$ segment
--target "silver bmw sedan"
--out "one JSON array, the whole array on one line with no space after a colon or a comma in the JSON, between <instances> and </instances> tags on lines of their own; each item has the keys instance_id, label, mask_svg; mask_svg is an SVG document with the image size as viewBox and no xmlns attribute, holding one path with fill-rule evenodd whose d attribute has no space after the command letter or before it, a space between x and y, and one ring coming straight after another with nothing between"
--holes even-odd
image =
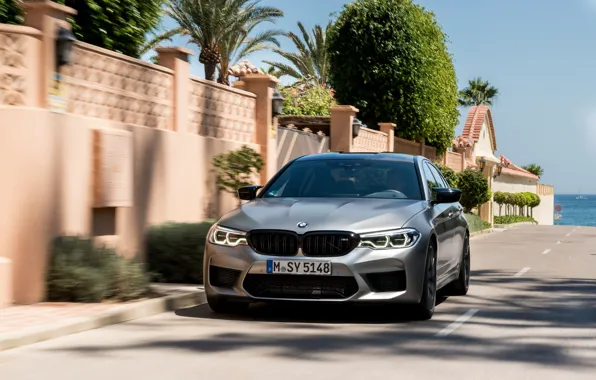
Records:
<instances>
[{"instance_id":1,"label":"silver bmw sedan","mask_svg":"<svg viewBox=\"0 0 596 380\"><path fill-rule=\"evenodd\" d=\"M264 186L249 186L238 190L239 198L248 202L222 217L209 231L204 256L205 289L209 305L214 312L232 313L244 310L250 303L280 301L407 304L412 306L418 319L430 319L434 313L437 291L442 289L452 295L465 295L469 289L470 266L469 229L460 204L461 191L450 187L436 166L425 157L388 153L323 153L296 158L287 164Z\"/></svg>"}]
</instances>

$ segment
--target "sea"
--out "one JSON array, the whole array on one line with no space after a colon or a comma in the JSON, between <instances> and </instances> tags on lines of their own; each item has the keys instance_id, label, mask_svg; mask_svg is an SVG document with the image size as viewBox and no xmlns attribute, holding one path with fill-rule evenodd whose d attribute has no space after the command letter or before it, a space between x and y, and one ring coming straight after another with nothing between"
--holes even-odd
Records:
<instances>
[{"instance_id":1,"label":"sea","mask_svg":"<svg viewBox=\"0 0 596 380\"><path fill-rule=\"evenodd\" d=\"M559 212L561 215L561 219L553 221L557 225L596 226L596 195L582 194L555 194L554 200L556 209L556 205L560 205L563 209Z\"/></svg>"}]
</instances>

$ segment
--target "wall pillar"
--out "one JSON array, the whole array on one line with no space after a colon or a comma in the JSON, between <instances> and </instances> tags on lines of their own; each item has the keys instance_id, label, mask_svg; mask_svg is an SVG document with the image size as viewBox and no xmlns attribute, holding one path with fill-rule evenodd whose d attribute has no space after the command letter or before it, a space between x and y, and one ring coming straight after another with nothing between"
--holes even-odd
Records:
<instances>
[{"instance_id":1,"label":"wall pillar","mask_svg":"<svg viewBox=\"0 0 596 380\"><path fill-rule=\"evenodd\" d=\"M491 197L489 201L484 204L480 206L480 218L485 221L493 225L494 219L493 203L494 195L492 191L493 187L493 172L496 164L487 161L485 166L482 172L484 177L487 179L488 184L491 191Z\"/></svg>"},{"instance_id":2,"label":"wall pillar","mask_svg":"<svg viewBox=\"0 0 596 380\"><path fill-rule=\"evenodd\" d=\"M359 111L357 108L349 105L339 105L328 108L331 114L330 133L330 143L329 150L335 152L351 152L353 149L353 121Z\"/></svg>"},{"instance_id":3,"label":"wall pillar","mask_svg":"<svg viewBox=\"0 0 596 380\"><path fill-rule=\"evenodd\" d=\"M419 154L422 156L425 156L425 139L420 139L418 142L420 146L420 150Z\"/></svg>"},{"instance_id":4,"label":"wall pillar","mask_svg":"<svg viewBox=\"0 0 596 380\"><path fill-rule=\"evenodd\" d=\"M168 129L181 132L188 132L190 85L190 69L189 56L194 54L191 50L179 47L157 47L156 51L158 54L158 64L169 69L173 70L173 89L172 87L173 110L169 124Z\"/></svg>"},{"instance_id":5,"label":"wall pillar","mask_svg":"<svg viewBox=\"0 0 596 380\"><path fill-rule=\"evenodd\" d=\"M13 294L12 287L13 289L12 268L12 261L7 258L0 257L0 308L12 305L13 303Z\"/></svg>"},{"instance_id":6,"label":"wall pillar","mask_svg":"<svg viewBox=\"0 0 596 380\"><path fill-rule=\"evenodd\" d=\"M31 0L20 4L25 12L24 24L41 31L41 48L40 61L37 66L39 72L37 72L39 91L37 91L38 97L35 106L42 108L49 108L51 101L50 97L51 89L56 87L55 80L57 73L55 54L55 39L60 26L71 30L71 26L66 17L72 16L77 14L76 10L67 6L61 5L49 0Z\"/></svg>"},{"instance_id":7,"label":"wall pillar","mask_svg":"<svg viewBox=\"0 0 596 380\"><path fill-rule=\"evenodd\" d=\"M261 184L265 184L277 172L276 142L273 131L274 125L273 126L272 103L273 94L279 80L276 77L265 74L250 74L243 77L244 86L244 90L256 94L256 114L255 143L260 145L261 149L260 153L265 164L261 172Z\"/></svg>"},{"instance_id":8,"label":"wall pillar","mask_svg":"<svg viewBox=\"0 0 596 380\"><path fill-rule=\"evenodd\" d=\"M394 152L394 140L395 142L394 136L396 124L390 123L378 123L381 132L383 132L387 134L387 152Z\"/></svg>"}]
</instances>

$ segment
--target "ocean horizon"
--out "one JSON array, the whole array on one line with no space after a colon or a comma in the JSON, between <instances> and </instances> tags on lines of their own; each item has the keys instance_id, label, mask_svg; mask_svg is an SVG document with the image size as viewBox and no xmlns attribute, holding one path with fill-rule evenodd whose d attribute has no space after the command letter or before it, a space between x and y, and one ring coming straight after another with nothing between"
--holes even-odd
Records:
<instances>
[{"instance_id":1,"label":"ocean horizon","mask_svg":"<svg viewBox=\"0 0 596 380\"><path fill-rule=\"evenodd\" d=\"M562 208L561 214L562 218L554 223L558 225L596 226L596 194L555 194L554 200L555 205L559 204Z\"/></svg>"}]
</instances>

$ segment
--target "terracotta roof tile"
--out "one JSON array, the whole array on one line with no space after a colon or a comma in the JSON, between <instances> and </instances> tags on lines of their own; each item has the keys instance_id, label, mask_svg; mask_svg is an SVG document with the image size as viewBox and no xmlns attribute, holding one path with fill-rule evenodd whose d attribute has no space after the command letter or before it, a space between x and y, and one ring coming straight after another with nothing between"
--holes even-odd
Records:
<instances>
[{"instance_id":1,"label":"terracotta roof tile","mask_svg":"<svg viewBox=\"0 0 596 380\"><path fill-rule=\"evenodd\" d=\"M525 177L538 180L539 177L532 173L514 164L508 159L503 155L500 156L502 166L503 164L502 174L507 174L509 175Z\"/></svg>"},{"instance_id":2,"label":"terracotta roof tile","mask_svg":"<svg viewBox=\"0 0 596 380\"><path fill-rule=\"evenodd\" d=\"M463 131L462 136L472 139L474 142L478 142L480 137L480 133L485 120L487 120L492 137L493 146L494 150L497 150L495 130L491 111L489 107L484 105L471 107L466 120Z\"/></svg>"}]
</instances>

